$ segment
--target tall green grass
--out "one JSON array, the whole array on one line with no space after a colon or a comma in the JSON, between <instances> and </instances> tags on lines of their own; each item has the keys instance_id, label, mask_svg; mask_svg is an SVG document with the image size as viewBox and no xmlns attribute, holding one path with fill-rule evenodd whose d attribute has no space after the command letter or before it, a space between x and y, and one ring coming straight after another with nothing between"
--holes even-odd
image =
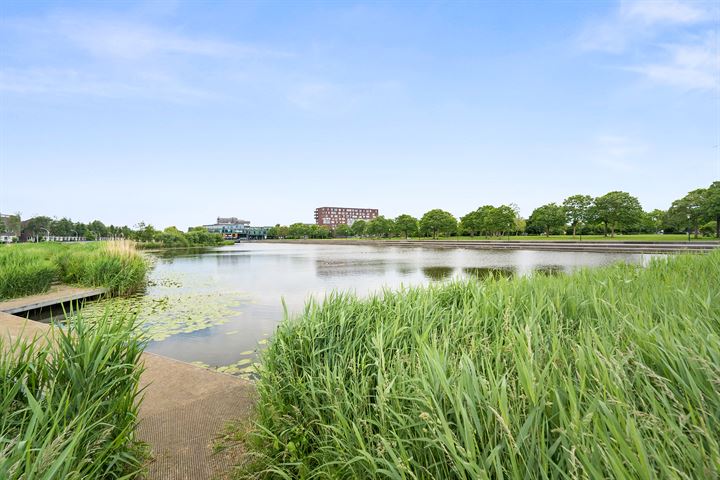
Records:
<instances>
[{"instance_id":1,"label":"tall green grass","mask_svg":"<svg viewBox=\"0 0 720 480\"><path fill-rule=\"evenodd\" d=\"M133 433L137 422L139 397L138 382L142 370L138 363L144 346L135 333L134 320L120 318L106 318L91 325L78 317L65 328L56 328L49 341L0 338L0 479L110 479L133 478L140 472L145 456Z\"/></svg>"},{"instance_id":2,"label":"tall green grass","mask_svg":"<svg viewBox=\"0 0 720 480\"><path fill-rule=\"evenodd\" d=\"M256 428L252 436L256 462L243 473L272 478L513 479L617 478L630 479L676 478L681 479L720 477L720 250L710 254L654 260L647 268L622 264L558 277L502 278L484 282L463 282L385 293L363 300L344 294L331 295L322 305L311 303L300 317L281 323L262 360Z\"/></svg>"},{"instance_id":3,"label":"tall green grass","mask_svg":"<svg viewBox=\"0 0 720 480\"><path fill-rule=\"evenodd\" d=\"M92 287L105 287L110 295L127 295L143 288L149 267L147 262L130 241L115 241L84 244L65 244L51 243L8 245L0 247L0 300L45 292L55 282Z\"/></svg>"}]
</instances>

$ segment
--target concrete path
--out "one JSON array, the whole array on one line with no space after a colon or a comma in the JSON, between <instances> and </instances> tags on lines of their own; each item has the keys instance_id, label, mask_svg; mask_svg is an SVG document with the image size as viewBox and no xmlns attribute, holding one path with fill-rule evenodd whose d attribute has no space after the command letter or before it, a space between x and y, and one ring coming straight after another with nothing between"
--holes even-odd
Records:
<instances>
[{"instance_id":1,"label":"concrete path","mask_svg":"<svg viewBox=\"0 0 720 480\"><path fill-rule=\"evenodd\" d=\"M139 439L149 444L153 457L148 467L147 480L197 480L229 478L233 466L239 463L243 452L240 446L227 449L219 454L213 454L213 444L216 437L228 422L248 418L255 401L255 388L250 382L236 377L212 371L146 352L143 356L145 370L141 377L141 385L144 389L144 398L140 408L140 420L137 434ZM0 312L0 334L3 338L40 337L42 341L54 329L49 325Z\"/></svg>"}]
</instances>

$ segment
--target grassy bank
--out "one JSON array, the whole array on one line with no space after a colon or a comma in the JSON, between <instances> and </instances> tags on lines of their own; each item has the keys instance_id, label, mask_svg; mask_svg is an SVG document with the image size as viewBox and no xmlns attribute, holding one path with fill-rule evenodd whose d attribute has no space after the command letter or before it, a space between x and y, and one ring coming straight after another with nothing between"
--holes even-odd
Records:
<instances>
[{"instance_id":1,"label":"grassy bank","mask_svg":"<svg viewBox=\"0 0 720 480\"><path fill-rule=\"evenodd\" d=\"M50 243L6 245L0 247L0 300L45 292L55 282L91 287L106 287L111 295L126 295L144 287L149 264L136 250L132 242L126 241L114 241L77 244Z\"/></svg>"},{"instance_id":2,"label":"grassy bank","mask_svg":"<svg viewBox=\"0 0 720 480\"><path fill-rule=\"evenodd\" d=\"M599 478L719 478L720 466L720 251L704 255L688 255L656 260L648 268L620 265L557 277L541 276L450 284L383 294L364 300L345 295L333 295L322 305L309 305L303 315L280 325L265 354L260 374L257 427L251 437L257 460L250 470L263 476L283 478Z\"/></svg>"},{"instance_id":3,"label":"grassy bank","mask_svg":"<svg viewBox=\"0 0 720 480\"><path fill-rule=\"evenodd\" d=\"M138 474L145 459L144 450L135 440L134 434L138 413L138 385L141 369L138 365L143 346L135 335L133 321L107 318L90 326L80 319L69 323L66 329L57 328L50 343L20 339L10 342L0 336L0 479L110 479L133 478Z\"/></svg>"}]
</instances>

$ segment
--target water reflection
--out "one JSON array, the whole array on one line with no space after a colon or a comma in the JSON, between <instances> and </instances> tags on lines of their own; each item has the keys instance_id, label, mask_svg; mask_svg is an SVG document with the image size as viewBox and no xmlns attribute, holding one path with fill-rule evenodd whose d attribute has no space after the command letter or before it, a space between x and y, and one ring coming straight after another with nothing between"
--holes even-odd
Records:
<instances>
[{"instance_id":1,"label":"water reflection","mask_svg":"<svg viewBox=\"0 0 720 480\"><path fill-rule=\"evenodd\" d=\"M141 320L157 327L157 340L149 343L148 350L189 362L197 361L212 366L226 365L245 360L259 348L258 342L268 338L284 315L283 300L290 314L300 312L310 296L321 299L332 290L351 291L361 296L381 289L425 284L457 278L490 278L533 274L553 275L582 267L592 267L620 261L635 263L647 261L648 255L579 252L489 251L454 249L406 248L391 246L322 245L245 243L237 245L206 249L176 249L152 253L155 263L147 293L142 299L147 305L137 306Z\"/></svg>"},{"instance_id":2,"label":"water reflection","mask_svg":"<svg viewBox=\"0 0 720 480\"><path fill-rule=\"evenodd\" d=\"M429 267L423 267L422 270L424 275L430 280L435 281L439 281L447 279L451 277L455 269L451 267L439 266L431 266Z\"/></svg>"}]
</instances>

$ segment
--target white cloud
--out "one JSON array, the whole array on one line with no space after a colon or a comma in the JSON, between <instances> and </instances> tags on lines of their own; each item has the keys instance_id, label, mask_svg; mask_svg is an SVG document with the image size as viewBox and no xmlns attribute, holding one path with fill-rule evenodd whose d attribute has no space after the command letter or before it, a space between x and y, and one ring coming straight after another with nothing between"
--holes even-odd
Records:
<instances>
[{"instance_id":1,"label":"white cloud","mask_svg":"<svg viewBox=\"0 0 720 480\"><path fill-rule=\"evenodd\" d=\"M637 0L620 2L619 6L609 17L590 23L581 31L578 41L581 49L603 51L611 53L622 53L629 45L655 37L662 29L674 26L684 26L708 22L713 19L712 12L701 4L695 4L673 0Z\"/></svg>"},{"instance_id":2,"label":"white cloud","mask_svg":"<svg viewBox=\"0 0 720 480\"><path fill-rule=\"evenodd\" d=\"M610 17L588 25L581 31L578 40L580 48L586 51L597 51L618 55L626 53L632 49L633 63L619 68L637 73L655 83L689 89L720 89L720 56L716 29L708 28L708 23L718 20L718 9L711 10L708 3L649 0L637 1L621 2L616 10Z\"/></svg>"},{"instance_id":3,"label":"white cloud","mask_svg":"<svg viewBox=\"0 0 720 480\"><path fill-rule=\"evenodd\" d=\"M627 68L642 74L651 80L660 83L690 89L720 89L720 52L718 52L717 42L709 34L705 41L694 44L684 44L668 45L664 47L667 54L666 60L662 63L650 63Z\"/></svg>"},{"instance_id":4,"label":"white cloud","mask_svg":"<svg viewBox=\"0 0 720 480\"><path fill-rule=\"evenodd\" d=\"M676 0L645 0L639 1L621 2L620 17L628 21L638 21L646 24L665 23L678 24L698 22L709 19L709 12L702 7L702 4L698 3L681 2Z\"/></svg>"}]
</instances>

